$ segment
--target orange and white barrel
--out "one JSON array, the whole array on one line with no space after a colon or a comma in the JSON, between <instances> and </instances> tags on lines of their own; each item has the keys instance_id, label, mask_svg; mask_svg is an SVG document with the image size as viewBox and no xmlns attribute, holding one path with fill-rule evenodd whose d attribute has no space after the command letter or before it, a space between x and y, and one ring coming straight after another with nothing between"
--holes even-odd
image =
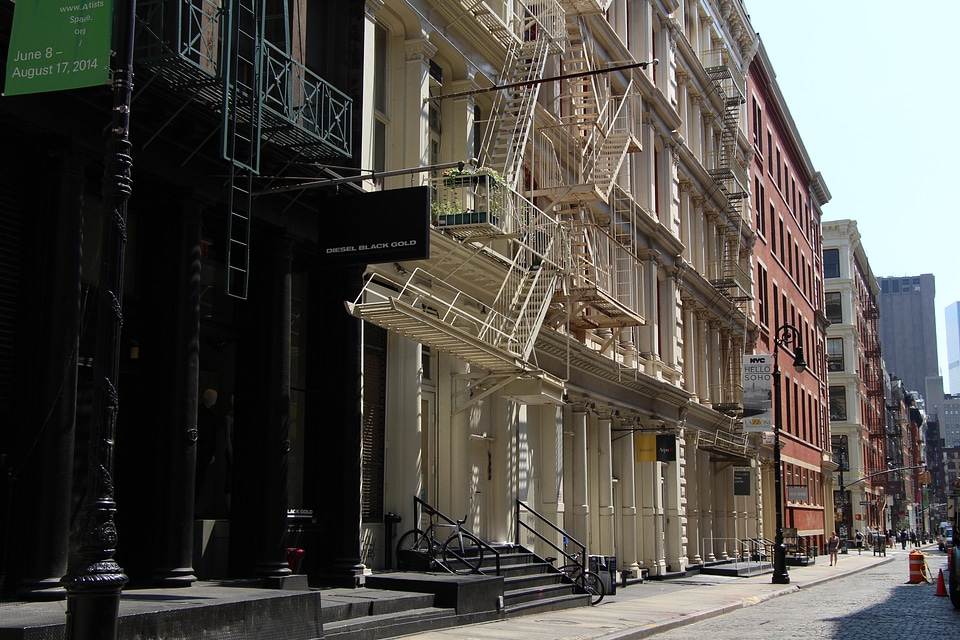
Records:
<instances>
[{"instance_id":1,"label":"orange and white barrel","mask_svg":"<svg viewBox=\"0 0 960 640\"><path fill-rule=\"evenodd\" d=\"M925 556L920 550L913 550L909 555L909 564L910 576L909 583L913 584L917 584L925 581L924 574Z\"/></svg>"}]
</instances>

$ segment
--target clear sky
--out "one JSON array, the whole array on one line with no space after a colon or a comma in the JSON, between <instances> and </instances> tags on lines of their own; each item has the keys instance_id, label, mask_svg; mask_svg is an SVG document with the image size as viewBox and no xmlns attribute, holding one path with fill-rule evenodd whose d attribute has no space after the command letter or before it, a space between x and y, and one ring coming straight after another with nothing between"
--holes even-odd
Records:
<instances>
[{"instance_id":1,"label":"clear sky","mask_svg":"<svg viewBox=\"0 0 960 640\"><path fill-rule=\"evenodd\" d=\"M875 276L910 276L933 273L936 280L936 315L940 372L948 386L944 309L960 298L960 227L957 198L960 187L960 122L958 106L960 69L957 30L960 25L960 0L931 0L914 4L891 0L743 0L744 6L767 51L780 88L815 169L821 173L833 199L823 207L824 220L856 219L865 252Z\"/></svg>"}]
</instances>

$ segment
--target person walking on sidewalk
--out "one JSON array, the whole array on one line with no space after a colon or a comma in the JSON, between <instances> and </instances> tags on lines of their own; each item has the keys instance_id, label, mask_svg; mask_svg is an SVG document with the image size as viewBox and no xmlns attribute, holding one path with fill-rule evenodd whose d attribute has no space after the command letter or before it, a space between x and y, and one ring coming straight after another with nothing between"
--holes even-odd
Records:
<instances>
[{"instance_id":1,"label":"person walking on sidewalk","mask_svg":"<svg viewBox=\"0 0 960 640\"><path fill-rule=\"evenodd\" d=\"M862 555L863 541L863 534L858 530L856 530L855 533L856 547L857 545L858 555Z\"/></svg>"},{"instance_id":2,"label":"person walking on sidewalk","mask_svg":"<svg viewBox=\"0 0 960 640\"><path fill-rule=\"evenodd\" d=\"M838 556L840 545L840 539L838 534L835 530L828 542L828 549L830 560L830 566L833 566L838 563Z\"/></svg>"}]
</instances>

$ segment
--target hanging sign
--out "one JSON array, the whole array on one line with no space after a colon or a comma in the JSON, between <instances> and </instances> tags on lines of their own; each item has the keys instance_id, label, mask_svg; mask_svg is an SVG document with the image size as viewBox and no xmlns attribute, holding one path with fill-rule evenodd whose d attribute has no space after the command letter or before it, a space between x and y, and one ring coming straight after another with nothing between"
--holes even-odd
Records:
<instances>
[{"instance_id":1,"label":"hanging sign","mask_svg":"<svg viewBox=\"0 0 960 640\"><path fill-rule=\"evenodd\" d=\"M8 96L55 91L108 84L110 76L110 51L113 26L113 0L18 0L14 6L14 15L10 38L3 95Z\"/></svg>"},{"instance_id":2,"label":"hanging sign","mask_svg":"<svg viewBox=\"0 0 960 640\"><path fill-rule=\"evenodd\" d=\"M772 356L767 354L745 355L743 366L743 423L745 432L760 432L769 431L772 427L772 373L773 369Z\"/></svg>"},{"instance_id":3,"label":"hanging sign","mask_svg":"<svg viewBox=\"0 0 960 640\"><path fill-rule=\"evenodd\" d=\"M323 221L318 237L321 261L327 265L351 265L426 259L430 254L430 192L427 186L411 187L338 196L322 200Z\"/></svg>"},{"instance_id":4,"label":"hanging sign","mask_svg":"<svg viewBox=\"0 0 960 640\"><path fill-rule=\"evenodd\" d=\"M656 437L657 453L656 459L660 462L675 462L677 453L676 446L676 439L674 435L670 434L658 434Z\"/></svg>"},{"instance_id":5,"label":"hanging sign","mask_svg":"<svg viewBox=\"0 0 960 640\"><path fill-rule=\"evenodd\" d=\"M635 438L635 457L637 462L653 462L657 461L657 440L655 434L636 433Z\"/></svg>"},{"instance_id":6,"label":"hanging sign","mask_svg":"<svg viewBox=\"0 0 960 640\"><path fill-rule=\"evenodd\" d=\"M752 469L748 468L734 468L733 472L734 488L734 495L741 496L747 496L751 495L751 483Z\"/></svg>"}]
</instances>

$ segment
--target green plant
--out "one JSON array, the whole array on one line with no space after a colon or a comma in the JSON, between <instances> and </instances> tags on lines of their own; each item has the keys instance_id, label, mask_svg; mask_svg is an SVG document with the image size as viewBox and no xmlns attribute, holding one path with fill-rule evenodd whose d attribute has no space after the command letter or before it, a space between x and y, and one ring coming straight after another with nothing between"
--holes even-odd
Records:
<instances>
[{"instance_id":1,"label":"green plant","mask_svg":"<svg viewBox=\"0 0 960 640\"><path fill-rule=\"evenodd\" d=\"M435 226L439 220L440 216L452 214L461 213L464 209L462 202L458 200L444 200L446 201L435 202L432 204L431 211L431 221Z\"/></svg>"}]
</instances>

